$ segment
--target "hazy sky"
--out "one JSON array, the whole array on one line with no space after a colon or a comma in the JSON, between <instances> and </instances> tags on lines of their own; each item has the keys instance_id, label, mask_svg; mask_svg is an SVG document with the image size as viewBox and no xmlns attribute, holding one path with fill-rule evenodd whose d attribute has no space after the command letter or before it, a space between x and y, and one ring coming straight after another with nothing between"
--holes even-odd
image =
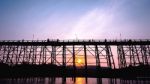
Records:
<instances>
[{"instance_id":1,"label":"hazy sky","mask_svg":"<svg viewBox=\"0 0 150 84\"><path fill-rule=\"evenodd\" d=\"M79 39L106 39L104 38L113 39L119 39L121 33L121 38L132 38L137 39L142 38L140 39L145 39L150 37L150 4L150 0L0 0L0 40L5 39L33 39L33 35L34 35L34 39L45 39L50 38L55 39L59 38L60 39L75 39L76 37Z\"/></svg>"}]
</instances>

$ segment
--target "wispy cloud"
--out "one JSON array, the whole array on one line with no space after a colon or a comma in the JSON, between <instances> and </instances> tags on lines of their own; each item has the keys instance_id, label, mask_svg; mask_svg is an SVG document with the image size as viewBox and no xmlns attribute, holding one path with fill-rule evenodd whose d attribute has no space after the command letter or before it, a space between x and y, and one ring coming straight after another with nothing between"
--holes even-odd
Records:
<instances>
[{"instance_id":1,"label":"wispy cloud","mask_svg":"<svg viewBox=\"0 0 150 84\"><path fill-rule=\"evenodd\" d=\"M113 2L108 5L108 7L100 8L98 8L98 7L91 10L90 10L83 15L81 17L76 23L75 25L74 23L72 30L66 38L72 39L76 38L77 35L79 39L83 39L84 37L84 39L99 38L99 39L108 38L110 33L108 33L108 30L113 28L115 26L115 22L113 21L117 21L114 19L118 19L116 17L116 11L120 4L117 4Z\"/></svg>"},{"instance_id":2,"label":"wispy cloud","mask_svg":"<svg viewBox=\"0 0 150 84\"><path fill-rule=\"evenodd\" d=\"M26 4L23 0L19 4L17 0L15 2L10 5L7 3L11 3L9 2L2 2L0 3L4 5L0 5L1 11L0 18L0 39L18 39L22 38L27 39L32 39L33 33L35 36L35 38L42 39L52 38L67 39L75 39L76 37L80 39L102 39L106 38L110 39L119 38L120 34L121 33L124 38L149 38L150 34L149 35L150 28L149 30L150 23L149 25L150 19L150 10L149 12L150 4L149 6L150 1L148 0L139 0L135 1L127 0L113 0L99 1L97 0L89 2L83 1L82 3L79 1L69 2L65 0L60 2L58 2L48 1L51 3L40 1L42 2L36 2L37 3L35 4L31 4L35 2L33 1L31 3L27 1ZM27 9L29 10L24 10Z\"/></svg>"}]
</instances>

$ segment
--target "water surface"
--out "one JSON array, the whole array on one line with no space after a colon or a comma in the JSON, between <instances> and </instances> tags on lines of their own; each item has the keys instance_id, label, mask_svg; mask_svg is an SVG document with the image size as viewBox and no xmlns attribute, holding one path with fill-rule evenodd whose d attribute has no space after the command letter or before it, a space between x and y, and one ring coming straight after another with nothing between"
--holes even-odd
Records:
<instances>
[{"instance_id":1,"label":"water surface","mask_svg":"<svg viewBox=\"0 0 150 84\"><path fill-rule=\"evenodd\" d=\"M127 79L113 78L86 78L82 77L70 78L72 77L64 78L59 77L55 78L50 77L52 78L38 78L40 77L36 78L35 77L33 78L14 78L0 79L0 84L150 84L150 80L141 78L133 79L132 80L130 79L131 80Z\"/></svg>"}]
</instances>

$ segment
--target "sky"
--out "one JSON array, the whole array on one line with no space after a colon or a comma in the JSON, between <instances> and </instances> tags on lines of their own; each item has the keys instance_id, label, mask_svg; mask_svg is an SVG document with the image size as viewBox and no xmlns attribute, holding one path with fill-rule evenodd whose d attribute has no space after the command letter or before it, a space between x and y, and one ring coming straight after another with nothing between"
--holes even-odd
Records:
<instances>
[{"instance_id":1,"label":"sky","mask_svg":"<svg viewBox=\"0 0 150 84\"><path fill-rule=\"evenodd\" d=\"M25 39L30 40L34 39L35 40L41 40L49 38L50 39L106 39L149 39L150 35L150 4L150 0L0 0L0 40L20 40Z\"/></svg>"}]
</instances>

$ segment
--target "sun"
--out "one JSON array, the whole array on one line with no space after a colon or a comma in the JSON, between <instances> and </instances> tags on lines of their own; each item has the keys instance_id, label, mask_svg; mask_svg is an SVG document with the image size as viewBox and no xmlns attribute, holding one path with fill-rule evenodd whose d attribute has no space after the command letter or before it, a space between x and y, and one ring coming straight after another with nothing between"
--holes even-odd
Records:
<instances>
[{"instance_id":1,"label":"sun","mask_svg":"<svg viewBox=\"0 0 150 84\"><path fill-rule=\"evenodd\" d=\"M79 59L78 58L77 63L81 64L83 62L81 61L83 60Z\"/></svg>"},{"instance_id":2,"label":"sun","mask_svg":"<svg viewBox=\"0 0 150 84\"><path fill-rule=\"evenodd\" d=\"M77 67L78 66L83 66L84 64L84 59L82 57L78 57L77 55L75 63Z\"/></svg>"}]
</instances>

